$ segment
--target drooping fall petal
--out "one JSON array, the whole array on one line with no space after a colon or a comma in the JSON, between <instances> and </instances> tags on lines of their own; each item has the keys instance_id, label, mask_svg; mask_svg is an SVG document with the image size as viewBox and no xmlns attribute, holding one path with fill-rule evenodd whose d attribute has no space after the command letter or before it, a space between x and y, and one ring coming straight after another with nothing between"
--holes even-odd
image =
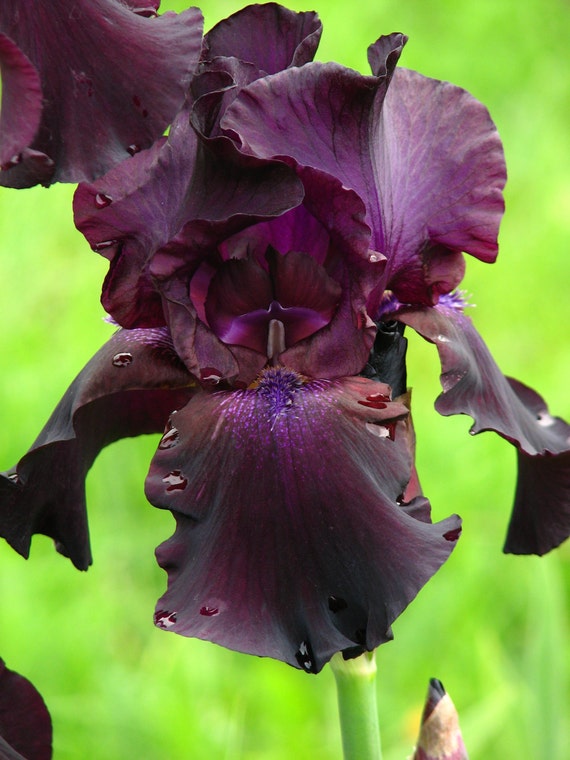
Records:
<instances>
[{"instance_id":1,"label":"drooping fall petal","mask_svg":"<svg viewBox=\"0 0 570 760\"><path fill-rule=\"evenodd\" d=\"M86 569L91 562L85 503L85 476L102 447L120 438L162 431L169 414L186 403L194 390L194 382L174 352L167 330L134 330L117 332L84 368L67 391L32 447L14 469L0 476L0 534L23 556L28 557L32 534L41 533L53 538L59 551L69 557L78 569Z\"/></svg>"},{"instance_id":2,"label":"drooping fall petal","mask_svg":"<svg viewBox=\"0 0 570 760\"><path fill-rule=\"evenodd\" d=\"M410 479L412 461L406 407L390 400L387 385L362 378L347 378L334 381L310 381L285 368L267 369L252 389L198 395L172 416L149 471L146 494L153 505L173 511L177 524L176 533L157 549L158 563L168 572L168 590L158 603L155 624L184 635L206 639L243 652L277 658L309 672L318 672L336 651L359 652L372 649L391 638L391 624L446 559L460 534L460 520L455 516L434 525L429 522L429 505L423 504L420 520L398 502Z\"/></svg>"},{"instance_id":3,"label":"drooping fall petal","mask_svg":"<svg viewBox=\"0 0 570 760\"><path fill-rule=\"evenodd\" d=\"M469 318L456 309L439 306L435 308L401 308L395 315L398 320L412 327L427 340L436 345L442 366L441 380L443 392L436 401L435 407L442 415L467 414L475 420L471 430L473 434L488 430L494 431L514 445L518 452L519 478L505 551L520 554L543 554L559 545L570 535L570 425L559 418L551 416L543 399L529 388L504 376Z\"/></svg>"}]
</instances>

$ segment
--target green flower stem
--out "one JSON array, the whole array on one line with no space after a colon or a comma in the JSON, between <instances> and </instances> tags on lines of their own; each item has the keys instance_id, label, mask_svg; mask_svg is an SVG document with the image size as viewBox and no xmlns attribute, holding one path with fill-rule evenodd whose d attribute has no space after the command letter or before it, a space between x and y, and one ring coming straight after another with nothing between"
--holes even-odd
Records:
<instances>
[{"instance_id":1,"label":"green flower stem","mask_svg":"<svg viewBox=\"0 0 570 760\"><path fill-rule=\"evenodd\" d=\"M331 659L331 666L336 680L344 760L382 760L382 756L377 706L375 678L377 671L374 652L367 652L356 658L345 661L339 652Z\"/></svg>"}]
</instances>

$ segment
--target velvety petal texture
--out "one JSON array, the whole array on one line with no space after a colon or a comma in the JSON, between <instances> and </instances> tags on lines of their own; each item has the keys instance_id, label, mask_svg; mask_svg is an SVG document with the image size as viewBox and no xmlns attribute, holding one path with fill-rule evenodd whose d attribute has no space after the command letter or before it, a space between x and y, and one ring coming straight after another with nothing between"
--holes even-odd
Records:
<instances>
[{"instance_id":1,"label":"velvety petal texture","mask_svg":"<svg viewBox=\"0 0 570 760\"><path fill-rule=\"evenodd\" d=\"M91 562L85 503L85 476L102 447L120 438L161 431L169 414L186 403L194 391L195 384L174 352L167 330L134 330L117 332L79 374L62 399L32 447L14 469L0 476L0 534L23 556L28 557L32 534L41 533L53 538L59 551L69 557L78 569L86 569Z\"/></svg>"},{"instance_id":2,"label":"velvety petal texture","mask_svg":"<svg viewBox=\"0 0 570 760\"><path fill-rule=\"evenodd\" d=\"M33 685L24 677L8 669L0 658L0 759L5 760L49 760L52 756L52 727L50 715L42 698Z\"/></svg>"},{"instance_id":3,"label":"velvety petal texture","mask_svg":"<svg viewBox=\"0 0 570 760\"><path fill-rule=\"evenodd\" d=\"M176 534L157 549L158 562L168 573L168 591L158 602L155 621L158 626L188 636L206 639L239 651L276 658L309 672L318 672L336 651L343 650L349 655L372 649L391 638L391 624L450 554L460 533L460 520L454 516L432 526L426 501L418 518L400 503L410 477L412 462L406 406L390 400L390 389L384 384L358 377L332 381L310 381L280 366L264 371L253 388L196 395L185 408L173 414L153 460L146 485L147 497L156 506L172 510L177 522Z\"/></svg>"},{"instance_id":4,"label":"velvety petal texture","mask_svg":"<svg viewBox=\"0 0 570 760\"><path fill-rule=\"evenodd\" d=\"M5 171L11 164L19 162L19 155L32 141L39 126L42 109L42 94L39 76L34 66L11 39L0 33L0 71L2 86L2 100L0 108L0 168Z\"/></svg>"},{"instance_id":5,"label":"velvety petal texture","mask_svg":"<svg viewBox=\"0 0 570 760\"><path fill-rule=\"evenodd\" d=\"M81 0L71 5L65 0L3 0L0 9L0 32L9 37L36 70L41 86L41 99L34 90L32 104L29 89L11 75L4 82L6 103L12 105L19 119L27 118L25 145L22 137L0 176L0 183L12 187L91 180L143 148L147 148L159 137L181 107L200 55L202 39L202 18L199 9L189 9L178 15L171 13L157 16L151 12L159 3L129 5L115 0ZM50 166L49 176L39 170L47 160ZM41 124L37 124L37 104L42 105ZM1 125L9 134L13 124ZM23 148L35 151L30 156Z\"/></svg>"},{"instance_id":6,"label":"velvety petal texture","mask_svg":"<svg viewBox=\"0 0 570 760\"><path fill-rule=\"evenodd\" d=\"M322 26L316 13L312 12L297 13L275 3L249 5L218 24L205 35L202 56L206 60L218 57L233 57L245 62L254 64L257 70L264 74L273 74L292 66L300 66L312 60L318 46L322 31Z\"/></svg>"},{"instance_id":7,"label":"velvety petal texture","mask_svg":"<svg viewBox=\"0 0 570 760\"><path fill-rule=\"evenodd\" d=\"M436 303L439 294L451 291L463 276L462 250L488 262L496 258L498 226L503 212L502 190L506 175L501 142L485 107L460 88L405 70L393 70L406 40L400 33L381 38L368 52L376 76L367 77L335 64L313 63L263 78L244 89L223 117L221 126L238 136L244 150L263 157L288 156L303 165L321 169L340 179L344 185L355 190L366 204L368 222L372 229L372 247L388 257L383 288L393 289L403 302Z\"/></svg>"},{"instance_id":8,"label":"velvety petal texture","mask_svg":"<svg viewBox=\"0 0 570 760\"><path fill-rule=\"evenodd\" d=\"M504 551L520 554L543 554L556 547L570 535L570 426L559 418L551 416L543 399L535 392L518 382L504 377L469 318L459 310L441 305L435 308L403 308L395 314L397 319L410 326L437 347L442 365L441 381L444 392L436 400L436 408L442 415L467 414L474 418L473 434L488 430L494 431L517 447L519 475L512 518Z\"/></svg>"}]
</instances>

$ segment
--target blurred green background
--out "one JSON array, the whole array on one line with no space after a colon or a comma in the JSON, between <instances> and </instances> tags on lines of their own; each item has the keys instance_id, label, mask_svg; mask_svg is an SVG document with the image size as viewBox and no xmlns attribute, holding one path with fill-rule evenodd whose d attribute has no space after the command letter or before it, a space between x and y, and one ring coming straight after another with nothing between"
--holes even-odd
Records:
<instances>
[{"instance_id":1,"label":"blurred green background","mask_svg":"<svg viewBox=\"0 0 570 760\"><path fill-rule=\"evenodd\" d=\"M87 479L94 566L85 574L77 572L43 537L36 537L27 563L3 543L0 547L0 656L39 687L53 715L55 760L265 760L338 760L341 756L333 677L328 668L316 678L282 664L229 652L213 645L168 634L152 626L153 605L165 588L165 574L154 564L153 549L174 531L171 515L149 507L143 496L143 480L157 441L153 437L117 443L103 452ZM570 542L545 558L504 556L501 552L514 488L515 458L510 446L490 434L470 438L468 417L442 419L433 411L440 371L434 347L411 337L409 376L413 388L420 474L437 520L457 511L464 517L464 533L453 556L394 625L395 640L378 650L378 696L385 760L402 760L411 754L429 677L440 677L457 705L471 760L567 760L570 741L570 658L569 654ZM492 268L470 259L465 286L477 308L470 312L503 370L540 390L550 402L552 413L569 417L570 154L570 6L566 0L430 0L376 0L360 4L323 0L317 8L325 26L319 57L366 71L366 47L381 34L401 30L411 37L400 64L465 87L488 106L503 136L509 171L500 258ZM0 470L13 464L28 447L72 378L111 333L97 298L107 263L92 252L73 226L70 206L73 187L0 192L0 280L2 289ZM237 1L203 2L207 28L241 6ZM183 2L162 3L162 10L183 10ZM294 10L311 10L311 5L292 1Z\"/></svg>"}]
</instances>

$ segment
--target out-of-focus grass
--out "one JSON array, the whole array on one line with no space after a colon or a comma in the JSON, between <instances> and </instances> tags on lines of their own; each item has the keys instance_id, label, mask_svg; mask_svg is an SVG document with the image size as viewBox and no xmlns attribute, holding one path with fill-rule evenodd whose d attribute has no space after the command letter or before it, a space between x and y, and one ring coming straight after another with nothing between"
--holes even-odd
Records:
<instances>
[{"instance_id":1,"label":"out-of-focus grass","mask_svg":"<svg viewBox=\"0 0 570 760\"><path fill-rule=\"evenodd\" d=\"M147 505L141 487L157 440L150 438L115 443L100 456L87 481L95 566L81 575L41 537L35 538L28 563L3 544L0 548L0 656L38 685L52 712L55 729L55 760L166 760L291 760L339 760L340 750L333 680L327 669L315 679L278 663L235 654L210 644L166 634L151 625L154 602L165 588L165 575L155 564L152 550L174 530L171 517ZM439 676L455 699L472 760L565 760L570 739L569 649L570 548L566 545L545 558L520 558L500 554L514 486L515 458L508 445L488 433L471 439L468 418L442 419L432 409L439 388L437 359L432 346L411 337L409 375L413 387L420 474L437 520L456 510L464 517L464 532L454 555L394 625L395 641L379 649L379 706L386 760L401 760L410 754L429 677ZM469 259L465 285L477 307L471 313L502 369L546 393L554 413L569 416L568 289L570 277L569 89L569 5L559 0L490 3L412 0L355 5L326 0L317 6L326 27L319 55L366 71L365 47L382 33L398 30L410 35L401 64L464 86L488 105L504 139L510 175L499 262L491 268ZM97 299L106 266L73 228L70 206L72 187L0 192L0 279L2 291L0 468L11 465L25 451L72 378L111 332ZM203 3L207 27L241 6L229 0ZM181 2L163 2L162 9L183 9ZM310 8L295 1L294 10Z\"/></svg>"}]
</instances>

